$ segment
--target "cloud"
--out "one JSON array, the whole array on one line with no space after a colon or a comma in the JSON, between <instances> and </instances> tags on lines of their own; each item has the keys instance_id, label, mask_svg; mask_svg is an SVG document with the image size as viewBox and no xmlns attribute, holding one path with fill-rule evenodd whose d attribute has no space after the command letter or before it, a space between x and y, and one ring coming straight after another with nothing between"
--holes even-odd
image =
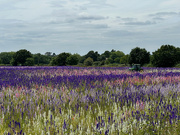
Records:
<instances>
[{"instance_id":1,"label":"cloud","mask_svg":"<svg viewBox=\"0 0 180 135\"><path fill-rule=\"evenodd\" d=\"M22 47L34 52L45 52L51 50L52 52L59 53L62 51L78 52L84 53L89 51L89 49L96 49L100 50L107 49L111 50L113 48L117 50L123 48L126 54L131 49L139 44L146 45L146 44L155 46L163 43L167 41L170 44L174 44L179 41L179 27L180 17L178 12L180 9L177 4L168 8L168 3L166 7L161 6L162 0L158 1L156 0L149 1L135 0L129 3L129 1L115 0L37 0L27 0L23 1L19 0L10 0L6 1L0 1L0 48L4 51L11 51L21 49ZM3 45L10 46L4 49ZM127 48L123 46L127 44ZM176 0L171 0L175 2Z\"/></svg>"},{"instance_id":2,"label":"cloud","mask_svg":"<svg viewBox=\"0 0 180 135\"><path fill-rule=\"evenodd\" d=\"M136 20L136 18L126 17L128 18L123 18L119 16L116 17L116 18L121 20L124 21L131 21Z\"/></svg>"},{"instance_id":3,"label":"cloud","mask_svg":"<svg viewBox=\"0 0 180 135\"><path fill-rule=\"evenodd\" d=\"M80 28L93 29L106 29L110 27L106 24L85 24L80 26L82 27Z\"/></svg>"},{"instance_id":4,"label":"cloud","mask_svg":"<svg viewBox=\"0 0 180 135\"><path fill-rule=\"evenodd\" d=\"M154 17L158 17L171 16L178 15L180 13L174 12L158 12L154 14L149 14L149 16Z\"/></svg>"},{"instance_id":5,"label":"cloud","mask_svg":"<svg viewBox=\"0 0 180 135\"><path fill-rule=\"evenodd\" d=\"M125 25L141 25L142 26L147 25L151 25L156 24L156 22L148 21L143 22L139 21L134 22L132 21L133 22L122 23Z\"/></svg>"},{"instance_id":6,"label":"cloud","mask_svg":"<svg viewBox=\"0 0 180 135\"><path fill-rule=\"evenodd\" d=\"M81 15L80 15L76 18L79 20L103 20L107 18L99 15L100 16L96 15L93 15L83 14Z\"/></svg>"},{"instance_id":7,"label":"cloud","mask_svg":"<svg viewBox=\"0 0 180 135\"><path fill-rule=\"evenodd\" d=\"M109 37L116 37L114 38L119 37L124 37L129 36L127 37L139 34L137 33L125 30L111 30L102 34L104 35L102 36Z\"/></svg>"},{"instance_id":8,"label":"cloud","mask_svg":"<svg viewBox=\"0 0 180 135\"><path fill-rule=\"evenodd\" d=\"M113 6L112 5L107 3L107 0L88 0L89 3L83 5L90 8L96 8L100 9L104 8L115 7Z\"/></svg>"}]
</instances>

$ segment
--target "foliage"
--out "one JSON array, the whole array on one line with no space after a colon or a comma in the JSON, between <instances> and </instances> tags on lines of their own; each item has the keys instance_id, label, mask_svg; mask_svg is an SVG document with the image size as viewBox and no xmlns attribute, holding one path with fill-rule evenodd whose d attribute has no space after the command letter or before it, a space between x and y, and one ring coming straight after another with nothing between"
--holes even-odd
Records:
<instances>
[{"instance_id":1,"label":"foliage","mask_svg":"<svg viewBox=\"0 0 180 135\"><path fill-rule=\"evenodd\" d=\"M98 57L100 56L98 52L96 51L97 52L91 51L89 51L85 56L86 59L89 57L93 59L93 61L97 61Z\"/></svg>"},{"instance_id":2,"label":"foliage","mask_svg":"<svg viewBox=\"0 0 180 135\"><path fill-rule=\"evenodd\" d=\"M110 56L109 61L111 63L120 63L120 58L124 56L125 54L123 52L119 51L112 51Z\"/></svg>"},{"instance_id":3,"label":"foliage","mask_svg":"<svg viewBox=\"0 0 180 135\"><path fill-rule=\"evenodd\" d=\"M152 61L151 61L154 66L159 67L171 67L175 66L176 63L177 65L178 59L178 55L177 50L174 46L170 45L162 45L157 51L153 52Z\"/></svg>"},{"instance_id":4,"label":"foliage","mask_svg":"<svg viewBox=\"0 0 180 135\"><path fill-rule=\"evenodd\" d=\"M111 52L109 51L105 51L102 55L106 57L104 58L109 58L111 54Z\"/></svg>"},{"instance_id":5,"label":"foliage","mask_svg":"<svg viewBox=\"0 0 180 135\"><path fill-rule=\"evenodd\" d=\"M128 59L129 61L129 55L125 55L120 58L120 63L123 64L127 65L129 63Z\"/></svg>"},{"instance_id":6,"label":"foliage","mask_svg":"<svg viewBox=\"0 0 180 135\"><path fill-rule=\"evenodd\" d=\"M25 64L25 66L34 66L34 59L32 58L27 58Z\"/></svg>"},{"instance_id":7,"label":"foliage","mask_svg":"<svg viewBox=\"0 0 180 135\"><path fill-rule=\"evenodd\" d=\"M147 50L143 48L144 49L142 49L138 47L137 47L133 49L132 49L129 56L129 64L134 64L132 63L137 64L141 64L141 66L150 62L150 54L151 53L147 52Z\"/></svg>"},{"instance_id":8,"label":"foliage","mask_svg":"<svg viewBox=\"0 0 180 135\"><path fill-rule=\"evenodd\" d=\"M83 64L87 62L84 61L89 58L89 57L93 59L93 65L92 63L89 65L98 66L113 66L114 64L115 68L117 65L122 66L128 66L134 63L135 64L141 64L141 66L156 67L163 66L161 67L172 66L176 66L177 68L177 64L180 63L180 49L178 46L173 52L170 47L170 49L168 49L162 51L161 47L158 51L152 53L155 55L150 55L150 53L145 50L138 47L132 49L130 53L125 55L122 51L117 51L113 49L110 51L107 50L103 52L105 53L99 54L97 51L95 52L91 50L86 54L82 56L78 54L74 54L72 55L69 53L64 52L57 55L56 54L51 52L47 52L44 54L37 53L32 55L29 51L25 50L20 50L16 52L4 52L0 53L0 55L1 65L5 66L12 65L16 66L19 65L26 65L26 61L27 57L35 59L34 60L34 65L39 66L47 66L45 65L54 66L64 66L68 65L79 66L87 66ZM27 52L29 52L30 56L25 56L24 54L28 54ZM164 64L162 65L158 65L162 63ZM171 63L166 63L169 61Z\"/></svg>"},{"instance_id":9,"label":"foliage","mask_svg":"<svg viewBox=\"0 0 180 135\"><path fill-rule=\"evenodd\" d=\"M87 66L92 66L93 64L93 59L90 57L89 57L84 61L84 65Z\"/></svg>"},{"instance_id":10,"label":"foliage","mask_svg":"<svg viewBox=\"0 0 180 135\"><path fill-rule=\"evenodd\" d=\"M16 53L14 52L1 52L0 55L1 63L4 64L10 64L11 59L12 59L14 54Z\"/></svg>"},{"instance_id":11,"label":"foliage","mask_svg":"<svg viewBox=\"0 0 180 135\"><path fill-rule=\"evenodd\" d=\"M180 63L180 48L178 47L176 48L177 52L177 56L176 54L177 58L177 63Z\"/></svg>"},{"instance_id":12,"label":"foliage","mask_svg":"<svg viewBox=\"0 0 180 135\"><path fill-rule=\"evenodd\" d=\"M48 65L50 62L53 56L48 54L43 55L39 53L33 55L34 63L36 65Z\"/></svg>"},{"instance_id":13,"label":"foliage","mask_svg":"<svg viewBox=\"0 0 180 135\"><path fill-rule=\"evenodd\" d=\"M79 60L77 55L70 55L69 58L68 56L66 60L67 64L68 65L77 65L79 61Z\"/></svg>"},{"instance_id":14,"label":"foliage","mask_svg":"<svg viewBox=\"0 0 180 135\"><path fill-rule=\"evenodd\" d=\"M62 53L61 53L58 55L57 56L55 60L57 62L54 62L58 65L56 66L66 66L67 65L67 61L65 60L72 54L64 52Z\"/></svg>"},{"instance_id":15,"label":"foliage","mask_svg":"<svg viewBox=\"0 0 180 135\"><path fill-rule=\"evenodd\" d=\"M58 57L53 57L50 62L49 65L52 66L56 66L57 64L56 58Z\"/></svg>"},{"instance_id":16,"label":"foliage","mask_svg":"<svg viewBox=\"0 0 180 135\"><path fill-rule=\"evenodd\" d=\"M17 51L13 56L13 60L12 64L15 66L19 65L19 64L23 66L24 66L27 58L32 58L32 56L31 52L30 52L25 49L24 49Z\"/></svg>"}]
</instances>

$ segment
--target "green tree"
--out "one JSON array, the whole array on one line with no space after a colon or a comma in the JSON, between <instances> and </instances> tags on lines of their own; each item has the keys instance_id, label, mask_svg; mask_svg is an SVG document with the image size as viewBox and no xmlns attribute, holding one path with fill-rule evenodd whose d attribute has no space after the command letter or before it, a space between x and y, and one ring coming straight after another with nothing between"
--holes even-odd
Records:
<instances>
[{"instance_id":1,"label":"green tree","mask_svg":"<svg viewBox=\"0 0 180 135\"><path fill-rule=\"evenodd\" d=\"M56 59L58 57L53 57L51 60L49 65L54 66L58 65Z\"/></svg>"},{"instance_id":2,"label":"green tree","mask_svg":"<svg viewBox=\"0 0 180 135\"><path fill-rule=\"evenodd\" d=\"M34 66L34 59L32 58L27 58L25 64L27 66Z\"/></svg>"},{"instance_id":3,"label":"green tree","mask_svg":"<svg viewBox=\"0 0 180 135\"><path fill-rule=\"evenodd\" d=\"M84 61L84 65L87 66L92 66L93 64L93 59L90 57L89 57Z\"/></svg>"},{"instance_id":4,"label":"green tree","mask_svg":"<svg viewBox=\"0 0 180 135\"><path fill-rule=\"evenodd\" d=\"M148 52L147 51L145 48L142 49L138 47L137 47L133 49L132 49L129 56L129 64L134 64L132 63L141 64L141 66L150 62L150 53Z\"/></svg>"},{"instance_id":5,"label":"green tree","mask_svg":"<svg viewBox=\"0 0 180 135\"><path fill-rule=\"evenodd\" d=\"M89 57L93 59L93 61L97 61L97 58L101 55L96 51L97 52L91 51L89 51L85 56L86 59Z\"/></svg>"},{"instance_id":6,"label":"green tree","mask_svg":"<svg viewBox=\"0 0 180 135\"><path fill-rule=\"evenodd\" d=\"M3 64L10 64L11 59L12 59L14 54L16 53L14 52L2 52L1 54L0 52L0 57L2 65Z\"/></svg>"},{"instance_id":7,"label":"green tree","mask_svg":"<svg viewBox=\"0 0 180 135\"><path fill-rule=\"evenodd\" d=\"M59 66L66 66L67 64L66 59L72 54L64 52L62 53L60 53L56 58L56 62L55 63Z\"/></svg>"},{"instance_id":8,"label":"green tree","mask_svg":"<svg viewBox=\"0 0 180 135\"><path fill-rule=\"evenodd\" d=\"M105 61L106 59L105 55L101 55L96 59L99 61Z\"/></svg>"},{"instance_id":9,"label":"green tree","mask_svg":"<svg viewBox=\"0 0 180 135\"><path fill-rule=\"evenodd\" d=\"M121 57L120 60L120 64L124 64L127 65L128 64L129 56L130 55L125 55Z\"/></svg>"},{"instance_id":10,"label":"green tree","mask_svg":"<svg viewBox=\"0 0 180 135\"><path fill-rule=\"evenodd\" d=\"M111 51L110 59L113 59L109 62L112 63L120 63L120 58L124 56L125 54L121 51L113 51L112 53Z\"/></svg>"},{"instance_id":11,"label":"green tree","mask_svg":"<svg viewBox=\"0 0 180 135\"><path fill-rule=\"evenodd\" d=\"M48 56L52 56L52 52L46 52L45 55Z\"/></svg>"},{"instance_id":12,"label":"green tree","mask_svg":"<svg viewBox=\"0 0 180 135\"><path fill-rule=\"evenodd\" d=\"M109 58L111 54L111 52L107 51L105 51L102 55L106 57L104 58Z\"/></svg>"},{"instance_id":13,"label":"green tree","mask_svg":"<svg viewBox=\"0 0 180 135\"><path fill-rule=\"evenodd\" d=\"M177 49L177 63L180 63L180 48L178 46Z\"/></svg>"},{"instance_id":14,"label":"green tree","mask_svg":"<svg viewBox=\"0 0 180 135\"><path fill-rule=\"evenodd\" d=\"M52 56L47 55L43 55L39 53L33 55L34 60L34 64L37 65L45 65L49 64L52 58Z\"/></svg>"},{"instance_id":15,"label":"green tree","mask_svg":"<svg viewBox=\"0 0 180 135\"><path fill-rule=\"evenodd\" d=\"M79 61L78 56L76 55L70 55L66 60L67 64L70 65L77 65Z\"/></svg>"},{"instance_id":16,"label":"green tree","mask_svg":"<svg viewBox=\"0 0 180 135\"><path fill-rule=\"evenodd\" d=\"M159 67L171 67L175 66L176 63L177 65L178 59L178 53L177 48L172 45L162 45L157 51L153 52L152 59L152 61L151 61L154 66Z\"/></svg>"},{"instance_id":17,"label":"green tree","mask_svg":"<svg viewBox=\"0 0 180 135\"><path fill-rule=\"evenodd\" d=\"M27 58L32 58L32 56L31 52L30 52L25 49L23 49L18 51L14 54L13 59L11 63L15 66L19 65L19 64L23 66L24 66Z\"/></svg>"}]
</instances>

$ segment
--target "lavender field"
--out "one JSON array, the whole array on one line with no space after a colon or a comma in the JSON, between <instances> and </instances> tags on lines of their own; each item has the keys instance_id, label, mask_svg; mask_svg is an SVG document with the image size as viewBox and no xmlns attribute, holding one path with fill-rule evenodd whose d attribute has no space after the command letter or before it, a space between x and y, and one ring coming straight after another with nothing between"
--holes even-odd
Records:
<instances>
[{"instance_id":1,"label":"lavender field","mask_svg":"<svg viewBox=\"0 0 180 135\"><path fill-rule=\"evenodd\" d=\"M81 67L0 67L0 135L15 135L13 134L26 135L69 135L125 135L177 135L180 133L180 68L144 68L144 72L132 72L128 71L128 68L103 67L95 68L91 67L87 68Z\"/></svg>"}]
</instances>

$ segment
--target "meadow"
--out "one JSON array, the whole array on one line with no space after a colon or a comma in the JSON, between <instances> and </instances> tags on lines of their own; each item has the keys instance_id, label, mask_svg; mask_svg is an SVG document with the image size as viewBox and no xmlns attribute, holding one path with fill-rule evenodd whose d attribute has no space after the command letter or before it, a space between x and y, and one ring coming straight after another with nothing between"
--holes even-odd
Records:
<instances>
[{"instance_id":1,"label":"meadow","mask_svg":"<svg viewBox=\"0 0 180 135\"><path fill-rule=\"evenodd\" d=\"M144 68L144 72L130 72L127 67L70 67L0 67L0 135L24 135L96 135L169 135L178 135L180 132L180 68Z\"/></svg>"}]
</instances>

